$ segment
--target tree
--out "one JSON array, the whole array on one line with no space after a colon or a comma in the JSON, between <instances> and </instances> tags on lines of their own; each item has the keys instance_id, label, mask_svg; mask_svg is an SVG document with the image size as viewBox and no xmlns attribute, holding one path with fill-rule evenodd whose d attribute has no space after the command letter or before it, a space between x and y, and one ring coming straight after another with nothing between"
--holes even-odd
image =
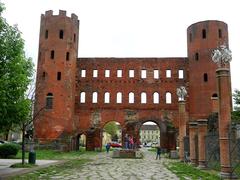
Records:
<instances>
[{"instance_id":1,"label":"tree","mask_svg":"<svg viewBox=\"0 0 240 180\"><path fill-rule=\"evenodd\" d=\"M236 111L240 111L240 90L236 89L235 88L233 95L233 99L235 104L234 108Z\"/></svg>"},{"instance_id":2,"label":"tree","mask_svg":"<svg viewBox=\"0 0 240 180\"><path fill-rule=\"evenodd\" d=\"M21 122L25 121L29 114L29 107L31 103L26 97L26 92L30 83L32 79L33 69L33 64L31 58L26 58L24 51L24 42L22 38L21 39L21 34L17 27L18 26L10 26L2 16L2 13L4 9L4 5L0 2L0 131L6 134L15 126L18 126Z\"/></svg>"},{"instance_id":3,"label":"tree","mask_svg":"<svg viewBox=\"0 0 240 180\"><path fill-rule=\"evenodd\" d=\"M107 133L111 135L111 139L112 138L117 135L118 127L116 123L117 122L110 122L106 124L104 128L104 129Z\"/></svg>"}]
</instances>

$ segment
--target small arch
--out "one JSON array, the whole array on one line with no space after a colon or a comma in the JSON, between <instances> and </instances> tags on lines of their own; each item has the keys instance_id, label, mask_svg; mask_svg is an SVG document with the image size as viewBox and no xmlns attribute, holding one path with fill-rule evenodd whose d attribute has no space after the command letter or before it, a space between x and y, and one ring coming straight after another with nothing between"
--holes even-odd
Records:
<instances>
[{"instance_id":1,"label":"small arch","mask_svg":"<svg viewBox=\"0 0 240 180\"><path fill-rule=\"evenodd\" d=\"M203 80L204 78L204 82L208 82L208 74L206 73L204 73Z\"/></svg>"},{"instance_id":2,"label":"small arch","mask_svg":"<svg viewBox=\"0 0 240 180\"><path fill-rule=\"evenodd\" d=\"M86 93L85 92L81 92L80 95L80 103L85 103L86 99Z\"/></svg>"},{"instance_id":3,"label":"small arch","mask_svg":"<svg viewBox=\"0 0 240 180\"><path fill-rule=\"evenodd\" d=\"M170 92L167 92L166 95L166 104L171 104L172 102L172 96Z\"/></svg>"},{"instance_id":4,"label":"small arch","mask_svg":"<svg viewBox=\"0 0 240 180\"><path fill-rule=\"evenodd\" d=\"M159 104L159 93L158 92L154 92L153 95L153 103L155 104Z\"/></svg>"},{"instance_id":5,"label":"small arch","mask_svg":"<svg viewBox=\"0 0 240 180\"><path fill-rule=\"evenodd\" d=\"M144 92L142 92L141 95L141 102L142 104L146 104L147 102L147 94Z\"/></svg>"},{"instance_id":6,"label":"small arch","mask_svg":"<svg viewBox=\"0 0 240 180\"><path fill-rule=\"evenodd\" d=\"M52 93L48 93L46 97L46 109L52 109L53 107L53 94Z\"/></svg>"},{"instance_id":7,"label":"small arch","mask_svg":"<svg viewBox=\"0 0 240 180\"><path fill-rule=\"evenodd\" d=\"M207 34L206 33L206 29L202 29L202 39L206 39Z\"/></svg>"},{"instance_id":8,"label":"small arch","mask_svg":"<svg viewBox=\"0 0 240 180\"><path fill-rule=\"evenodd\" d=\"M92 97L92 103L97 103L98 101L98 93L97 92L93 92Z\"/></svg>"},{"instance_id":9,"label":"small arch","mask_svg":"<svg viewBox=\"0 0 240 180\"><path fill-rule=\"evenodd\" d=\"M104 95L104 103L110 103L110 93L108 92L107 91Z\"/></svg>"},{"instance_id":10,"label":"small arch","mask_svg":"<svg viewBox=\"0 0 240 180\"><path fill-rule=\"evenodd\" d=\"M59 32L59 38L62 39L63 39L64 35L64 31L61 29Z\"/></svg>"},{"instance_id":11,"label":"small arch","mask_svg":"<svg viewBox=\"0 0 240 180\"><path fill-rule=\"evenodd\" d=\"M117 98L116 102L118 103L122 103L122 93L120 92L117 93Z\"/></svg>"},{"instance_id":12,"label":"small arch","mask_svg":"<svg viewBox=\"0 0 240 180\"><path fill-rule=\"evenodd\" d=\"M129 94L129 102L130 104L134 103L134 94L135 93L131 92Z\"/></svg>"}]
</instances>

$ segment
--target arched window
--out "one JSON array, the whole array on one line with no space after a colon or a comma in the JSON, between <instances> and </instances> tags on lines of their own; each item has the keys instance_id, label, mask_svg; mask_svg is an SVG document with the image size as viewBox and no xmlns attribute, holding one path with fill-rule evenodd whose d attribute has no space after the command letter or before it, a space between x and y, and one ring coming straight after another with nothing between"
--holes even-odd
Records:
<instances>
[{"instance_id":1,"label":"arched window","mask_svg":"<svg viewBox=\"0 0 240 180\"><path fill-rule=\"evenodd\" d=\"M70 55L70 53L68 51L66 54L66 59L68 62Z\"/></svg>"},{"instance_id":2,"label":"arched window","mask_svg":"<svg viewBox=\"0 0 240 180\"><path fill-rule=\"evenodd\" d=\"M80 95L80 103L85 103L86 97L86 93L85 92L81 92Z\"/></svg>"},{"instance_id":3,"label":"arched window","mask_svg":"<svg viewBox=\"0 0 240 180\"><path fill-rule=\"evenodd\" d=\"M189 36L189 41L192 42L192 33L190 33Z\"/></svg>"},{"instance_id":4,"label":"arched window","mask_svg":"<svg viewBox=\"0 0 240 180\"><path fill-rule=\"evenodd\" d=\"M217 98L218 97L217 93L215 93L212 95L213 98Z\"/></svg>"},{"instance_id":5,"label":"arched window","mask_svg":"<svg viewBox=\"0 0 240 180\"><path fill-rule=\"evenodd\" d=\"M170 92L167 92L166 95L166 104L171 104L172 102L172 96Z\"/></svg>"},{"instance_id":6,"label":"arched window","mask_svg":"<svg viewBox=\"0 0 240 180\"><path fill-rule=\"evenodd\" d=\"M218 37L221 38L222 38L222 30L220 29L218 29Z\"/></svg>"},{"instance_id":7,"label":"arched window","mask_svg":"<svg viewBox=\"0 0 240 180\"><path fill-rule=\"evenodd\" d=\"M52 109L53 107L53 94L52 93L48 93L46 97L46 109Z\"/></svg>"},{"instance_id":8,"label":"arched window","mask_svg":"<svg viewBox=\"0 0 240 180\"><path fill-rule=\"evenodd\" d=\"M199 59L199 53L195 53L195 60L198 61Z\"/></svg>"},{"instance_id":9,"label":"arched window","mask_svg":"<svg viewBox=\"0 0 240 180\"><path fill-rule=\"evenodd\" d=\"M203 29L202 32L202 39L206 39L206 29Z\"/></svg>"},{"instance_id":10,"label":"arched window","mask_svg":"<svg viewBox=\"0 0 240 180\"><path fill-rule=\"evenodd\" d=\"M134 103L134 94L135 93L131 92L129 94L129 103L132 103L130 104Z\"/></svg>"},{"instance_id":11,"label":"arched window","mask_svg":"<svg viewBox=\"0 0 240 180\"><path fill-rule=\"evenodd\" d=\"M64 33L63 29L62 31L61 29L59 32L59 38L62 39L63 39Z\"/></svg>"},{"instance_id":12,"label":"arched window","mask_svg":"<svg viewBox=\"0 0 240 180\"><path fill-rule=\"evenodd\" d=\"M122 94L123 93L119 92L117 94L117 103L122 103Z\"/></svg>"},{"instance_id":13,"label":"arched window","mask_svg":"<svg viewBox=\"0 0 240 180\"><path fill-rule=\"evenodd\" d=\"M153 97L153 103L155 104L159 104L159 94L160 93L154 92Z\"/></svg>"},{"instance_id":14,"label":"arched window","mask_svg":"<svg viewBox=\"0 0 240 180\"><path fill-rule=\"evenodd\" d=\"M45 39L48 39L48 30L46 30L45 33Z\"/></svg>"},{"instance_id":15,"label":"arched window","mask_svg":"<svg viewBox=\"0 0 240 180\"><path fill-rule=\"evenodd\" d=\"M146 104L147 102L147 94L144 92L142 92L141 95L141 102L142 104Z\"/></svg>"},{"instance_id":16,"label":"arched window","mask_svg":"<svg viewBox=\"0 0 240 180\"><path fill-rule=\"evenodd\" d=\"M53 59L54 59L55 54L54 50L51 50L50 58Z\"/></svg>"},{"instance_id":17,"label":"arched window","mask_svg":"<svg viewBox=\"0 0 240 180\"><path fill-rule=\"evenodd\" d=\"M97 92L93 92L92 97L92 103L97 103L98 99L98 93Z\"/></svg>"},{"instance_id":18,"label":"arched window","mask_svg":"<svg viewBox=\"0 0 240 180\"><path fill-rule=\"evenodd\" d=\"M104 95L104 103L110 103L110 93L108 92L107 91Z\"/></svg>"},{"instance_id":19,"label":"arched window","mask_svg":"<svg viewBox=\"0 0 240 180\"><path fill-rule=\"evenodd\" d=\"M204 73L204 77L202 78L204 78L204 82L207 82L208 80L208 74L206 73Z\"/></svg>"}]
</instances>

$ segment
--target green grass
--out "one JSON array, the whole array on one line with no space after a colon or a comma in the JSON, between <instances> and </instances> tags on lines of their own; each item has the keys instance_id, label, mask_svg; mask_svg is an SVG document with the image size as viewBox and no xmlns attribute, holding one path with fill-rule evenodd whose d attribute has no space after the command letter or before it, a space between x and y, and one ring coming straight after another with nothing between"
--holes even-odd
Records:
<instances>
[{"instance_id":1,"label":"green grass","mask_svg":"<svg viewBox=\"0 0 240 180\"><path fill-rule=\"evenodd\" d=\"M27 174L10 178L10 179L15 180L41 179L50 179L54 177L58 177L58 179L63 179L64 177L64 175L71 175L72 173L73 172L78 170L80 171L85 163L92 161L88 159L74 159L76 160L71 160L66 162L62 164L49 166L49 167L37 170Z\"/></svg>"},{"instance_id":2,"label":"green grass","mask_svg":"<svg viewBox=\"0 0 240 180\"><path fill-rule=\"evenodd\" d=\"M99 152L89 151L85 151L85 149L81 149L78 151L63 152L51 150L36 150L36 159L39 160L44 159L53 160L70 159L74 159L78 158L82 155L84 154L89 155L93 155L98 153ZM16 157L17 158L21 158L22 156L21 151L19 151ZM27 152L25 157L28 158L28 152Z\"/></svg>"},{"instance_id":3,"label":"green grass","mask_svg":"<svg viewBox=\"0 0 240 180\"><path fill-rule=\"evenodd\" d=\"M37 166L38 165L26 163L25 164L19 163L17 163L12 165L9 167L14 168L32 168Z\"/></svg>"},{"instance_id":4,"label":"green grass","mask_svg":"<svg viewBox=\"0 0 240 180\"><path fill-rule=\"evenodd\" d=\"M196 168L191 165L179 162L170 162L167 164L165 164L166 167L175 174L182 180L189 178L187 179L199 180L197 179L206 180L219 180L220 178L217 174L216 172L204 170L200 170Z\"/></svg>"}]
</instances>

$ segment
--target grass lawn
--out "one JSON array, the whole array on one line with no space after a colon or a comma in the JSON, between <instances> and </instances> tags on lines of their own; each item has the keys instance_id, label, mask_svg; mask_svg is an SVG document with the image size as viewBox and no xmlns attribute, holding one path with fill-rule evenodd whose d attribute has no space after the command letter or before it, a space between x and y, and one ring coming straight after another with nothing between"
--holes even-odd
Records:
<instances>
[{"instance_id":1,"label":"grass lawn","mask_svg":"<svg viewBox=\"0 0 240 180\"><path fill-rule=\"evenodd\" d=\"M86 163L92 161L89 159L76 159L65 162L64 164L62 164L49 166L49 167L37 170L30 173L15 177L9 178L14 180L39 179L50 179L54 177L58 179L64 179L64 176L68 176L72 174L73 171L79 171L81 170L83 165Z\"/></svg>"},{"instance_id":2,"label":"grass lawn","mask_svg":"<svg viewBox=\"0 0 240 180\"><path fill-rule=\"evenodd\" d=\"M72 159L74 159L78 158L82 155L84 154L89 155L93 155L98 153L99 152L89 151L84 151L86 150L82 148L78 151L63 152L51 150L36 150L36 159L39 160L43 159L52 160ZM22 156L21 151L19 151L16 157L17 158L21 158ZM25 157L27 160L28 158L28 152L26 152Z\"/></svg>"},{"instance_id":3,"label":"grass lawn","mask_svg":"<svg viewBox=\"0 0 240 180\"><path fill-rule=\"evenodd\" d=\"M216 172L205 170L200 170L192 166L185 163L177 162L169 162L169 163L164 165L172 172L178 176L181 180L188 179L199 180L197 179L206 180L219 180L220 178L217 174Z\"/></svg>"}]
</instances>

